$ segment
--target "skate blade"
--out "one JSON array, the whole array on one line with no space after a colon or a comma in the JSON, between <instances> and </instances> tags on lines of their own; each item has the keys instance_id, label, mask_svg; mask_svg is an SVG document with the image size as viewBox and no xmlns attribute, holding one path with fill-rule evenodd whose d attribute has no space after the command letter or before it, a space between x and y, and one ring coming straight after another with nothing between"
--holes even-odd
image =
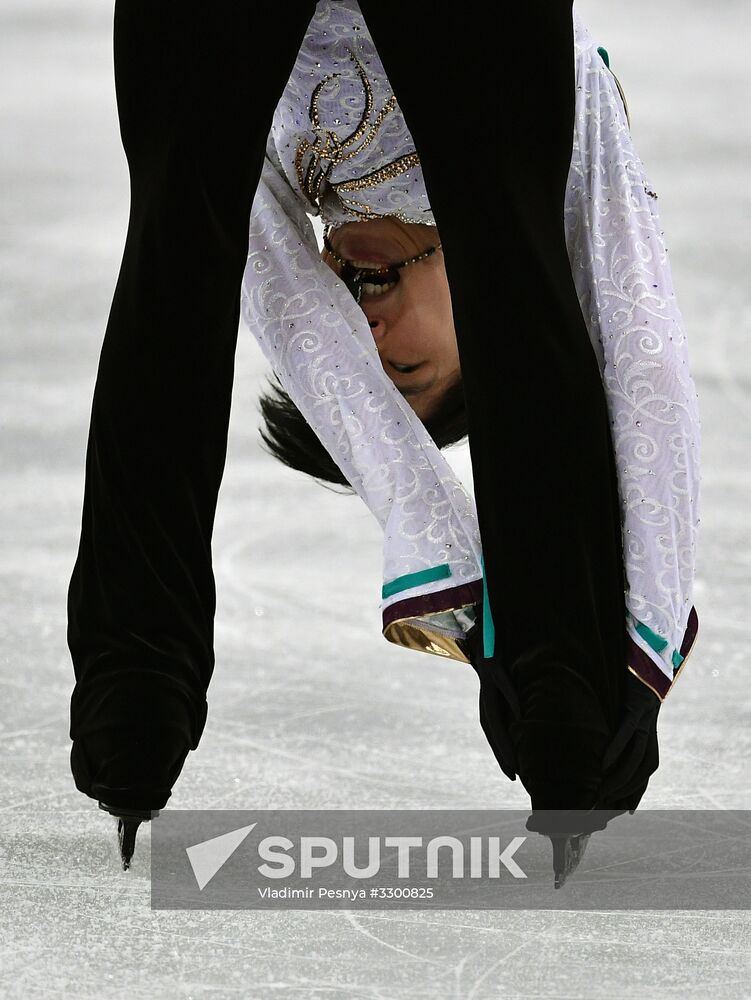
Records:
<instances>
[{"instance_id":1,"label":"skate blade","mask_svg":"<svg viewBox=\"0 0 751 1000\"><path fill-rule=\"evenodd\" d=\"M554 885L555 890L561 888L576 869L581 861L590 838L591 834L580 834L561 837L550 837L553 849Z\"/></svg>"},{"instance_id":2,"label":"skate blade","mask_svg":"<svg viewBox=\"0 0 751 1000\"><path fill-rule=\"evenodd\" d=\"M123 870L125 871L129 870L134 852L137 831L141 821L137 819L130 819L119 817L117 829L118 837L118 842Z\"/></svg>"}]
</instances>

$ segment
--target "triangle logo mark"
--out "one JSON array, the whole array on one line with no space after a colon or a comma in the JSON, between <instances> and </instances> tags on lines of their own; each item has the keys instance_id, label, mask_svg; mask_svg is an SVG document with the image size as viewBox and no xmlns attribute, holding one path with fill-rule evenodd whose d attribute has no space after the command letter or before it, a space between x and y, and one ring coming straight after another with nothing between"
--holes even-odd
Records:
<instances>
[{"instance_id":1,"label":"triangle logo mark","mask_svg":"<svg viewBox=\"0 0 751 1000\"><path fill-rule=\"evenodd\" d=\"M189 847L185 849L200 891L203 889L232 855L258 823L249 825Z\"/></svg>"}]
</instances>

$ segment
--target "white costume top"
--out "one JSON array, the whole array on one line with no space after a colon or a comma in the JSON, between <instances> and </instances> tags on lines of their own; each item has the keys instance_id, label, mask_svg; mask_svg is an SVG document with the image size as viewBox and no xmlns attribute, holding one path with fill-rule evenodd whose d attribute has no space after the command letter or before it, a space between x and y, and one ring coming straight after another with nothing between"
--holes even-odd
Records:
<instances>
[{"instance_id":1,"label":"white costume top","mask_svg":"<svg viewBox=\"0 0 751 1000\"><path fill-rule=\"evenodd\" d=\"M483 597L480 537L473 502L420 421L382 368L367 318L339 277L323 261L308 214L318 214L333 226L382 214L434 226L417 154L356 0L320 0L273 119L262 176L251 213L248 259L242 286L242 316L286 389L352 485L378 519L384 531L383 621L385 637L400 644L467 661L463 636L474 621L474 607ZM692 601L699 508L700 420L684 335L652 188L633 146L619 86L581 20L575 14L576 111L573 153L565 205L566 236L575 284L602 375L610 417L622 504L629 667L663 699L693 644L699 624Z\"/></svg>"}]
</instances>

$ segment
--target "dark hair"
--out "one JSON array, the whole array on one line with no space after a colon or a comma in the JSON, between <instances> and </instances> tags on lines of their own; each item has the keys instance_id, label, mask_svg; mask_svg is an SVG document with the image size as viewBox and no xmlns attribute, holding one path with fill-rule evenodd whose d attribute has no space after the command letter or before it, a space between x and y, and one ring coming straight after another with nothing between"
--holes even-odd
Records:
<instances>
[{"instance_id":1,"label":"dark hair","mask_svg":"<svg viewBox=\"0 0 751 1000\"><path fill-rule=\"evenodd\" d=\"M260 429L260 434L270 453L281 462L318 480L346 487L352 493L351 486L340 469L276 377L268 380L270 389L262 394L259 402L260 410L265 426ZM467 420L463 384L460 377L444 394L434 415L423 423L436 444L441 449L458 442L467 436Z\"/></svg>"}]
</instances>

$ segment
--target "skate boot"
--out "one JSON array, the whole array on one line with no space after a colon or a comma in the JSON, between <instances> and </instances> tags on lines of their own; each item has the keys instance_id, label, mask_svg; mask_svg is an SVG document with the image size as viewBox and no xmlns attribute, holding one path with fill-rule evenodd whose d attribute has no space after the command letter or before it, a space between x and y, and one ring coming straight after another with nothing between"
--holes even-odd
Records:
<instances>
[{"instance_id":1,"label":"skate boot","mask_svg":"<svg viewBox=\"0 0 751 1000\"><path fill-rule=\"evenodd\" d=\"M583 856L591 834L586 833L559 836L549 836L553 849L554 888L558 889L562 887L568 878L577 868Z\"/></svg>"},{"instance_id":2,"label":"skate boot","mask_svg":"<svg viewBox=\"0 0 751 1000\"><path fill-rule=\"evenodd\" d=\"M577 868L582 859L592 832L604 827L605 823L600 820L593 810L577 809L570 810L562 809L533 810L532 815L527 819L526 828L548 838L551 843L553 851L553 863L554 889L560 889Z\"/></svg>"},{"instance_id":3,"label":"skate boot","mask_svg":"<svg viewBox=\"0 0 751 1000\"><path fill-rule=\"evenodd\" d=\"M100 801L99 808L113 816L117 819L117 828L118 844L124 872L129 869L135 849L136 834L141 823L156 818L159 814L159 810L135 810L117 806L110 806Z\"/></svg>"},{"instance_id":4,"label":"skate boot","mask_svg":"<svg viewBox=\"0 0 751 1000\"><path fill-rule=\"evenodd\" d=\"M534 809L526 824L527 829L547 837L551 841L553 852L554 888L560 889L580 864L592 833L605 830L609 822L616 817L624 814L627 809L604 809L592 807L587 809Z\"/></svg>"}]
</instances>

